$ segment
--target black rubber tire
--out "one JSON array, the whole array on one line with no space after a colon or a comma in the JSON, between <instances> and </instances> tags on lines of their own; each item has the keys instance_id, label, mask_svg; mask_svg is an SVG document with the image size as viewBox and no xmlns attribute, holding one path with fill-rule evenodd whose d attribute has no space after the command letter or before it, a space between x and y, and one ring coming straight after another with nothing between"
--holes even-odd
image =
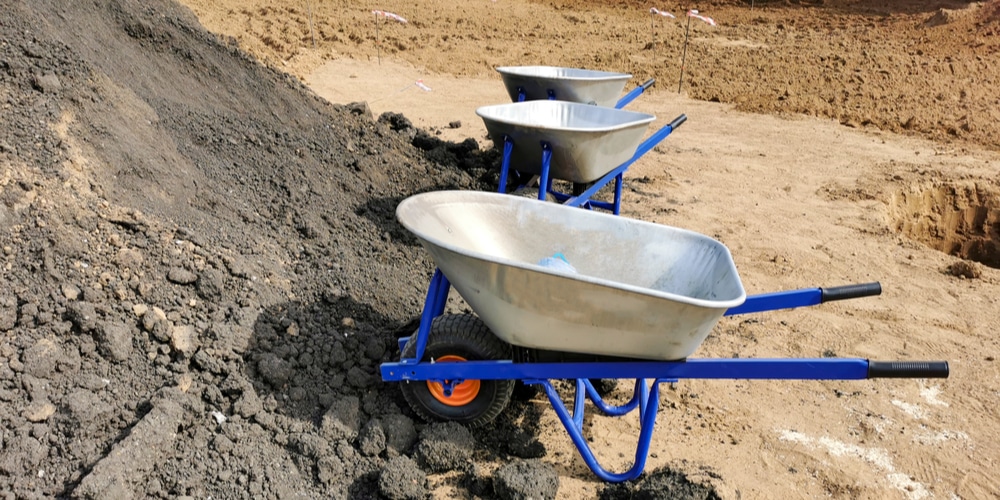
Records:
<instances>
[{"instance_id":1,"label":"black rubber tire","mask_svg":"<svg viewBox=\"0 0 1000 500\"><path fill-rule=\"evenodd\" d=\"M455 421L473 428L484 426L497 417L508 406L515 380L481 380L478 395L468 404L461 406L444 405L431 394L426 381L401 382L400 386L405 400L417 415L428 422L441 421ZM470 314L442 315L433 321L423 358L425 362L447 355L457 355L469 360L510 360L512 355L512 349L510 345L497 338L479 318ZM404 358L412 358L416 353L416 331L405 346L402 353Z\"/></svg>"}]
</instances>

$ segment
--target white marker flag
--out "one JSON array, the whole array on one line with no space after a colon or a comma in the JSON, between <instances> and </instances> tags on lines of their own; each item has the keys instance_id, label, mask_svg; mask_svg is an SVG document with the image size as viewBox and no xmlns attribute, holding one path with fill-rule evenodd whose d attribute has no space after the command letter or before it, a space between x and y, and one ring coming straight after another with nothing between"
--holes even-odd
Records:
<instances>
[{"instance_id":1,"label":"white marker flag","mask_svg":"<svg viewBox=\"0 0 1000 500\"><path fill-rule=\"evenodd\" d=\"M661 11L654 7L650 9L650 13L654 15L658 15L657 14L662 16L671 18L675 18L675 16L669 12L663 11Z\"/></svg>"},{"instance_id":2,"label":"white marker flag","mask_svg":"<svg viewBox=\"0 0 1000 500\"><path fill-rule=\"evenodd\" d=\"M693 9L688 11L687 15L701 20L712 26L716 26L716 22L711 18L699 15L698 11Z\"/></svg>"},{"instance_id":3,"label":"white marker flag","mask_svg":"<svg viewBox=\"0 0 1000 500\"><path fill-rule=\"evenodd\" d=\"M407 23L407 20L396 14L390 12L378 10L374 10L371 12L377 16L381 15L389 19L397 21L401 23Z\"/></svg>"}]
</instances>

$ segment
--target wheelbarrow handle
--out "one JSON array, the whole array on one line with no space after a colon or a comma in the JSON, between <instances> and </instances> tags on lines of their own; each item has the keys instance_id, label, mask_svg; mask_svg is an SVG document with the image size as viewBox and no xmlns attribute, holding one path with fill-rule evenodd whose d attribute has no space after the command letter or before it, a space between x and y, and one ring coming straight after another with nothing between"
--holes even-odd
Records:
<instances>
[{"instance_id":1,"label":"wheelbarrow handle","mask_svg":"<svg viewBox=\"0 0 1000 500\"><path fill-rule=\"evenodd\" d=\"M769 293L747 296L745 301L742 305L731 308L725 312L725 316L743 314L818 305L825 302L878 295L881 293L881 285L877 282L846 285L834 287L802 289Z\"/></svg>"},{"instance_id":2,"label":"wheelbarrow handle","mask_svg":"<svg viewBox=\"0 0 1000 500\"><path fill-rule=\"evenodd\" d=\"M678 127L686 121L686 115L682 114L668 124L659 129L639 145L632 159L634 161L645 154L657 145L669 135Z\"/></svg>"},{"instance_id":3,"label":"wheelbarrow handle","mask_svg":"<svg viewBox=\"0 0 1000 500\"><path fill-rule=\"evenodd\" d=\"M621 109L634 100L655 83L655 78L650 78L638 87L637 87L621 98L614 106L617 109Z\"/></svg>"},{"instance_id":4,"label":"wheelbarrow handle","mask_svg":"<svg viewBox=\"0 0 1000 500\"><path fill-rule=\"evenodd\" d=\"M869 361L868 366L868 378L948 378L949 374L949 367L947 361Z\"/></svg>"},{"instance_id":5,"label":"wheelbarrow handle","mask_svg":"<svg viewBox=\"0 0 1000 500\"><path fill-rule=\"evenodd\" d=\"M821 288L821 301L825 302L850 299L871 296L877 296L881 294L882 290L879 282L873 282L869 283L854 284L834 287Z\"/></svg>"},{"instance_id":6,"label":"wheelbarrow handle","mask_svg":"<svg viewBox=\"0 0 1000 500\"><path fill-rule=\"evenodd\" d=\"M685 122L686 122L687 118L685 114L681 114L681 115L677 117L669 124L672 130L677 128Z\"/></svg>"}]
</instances>

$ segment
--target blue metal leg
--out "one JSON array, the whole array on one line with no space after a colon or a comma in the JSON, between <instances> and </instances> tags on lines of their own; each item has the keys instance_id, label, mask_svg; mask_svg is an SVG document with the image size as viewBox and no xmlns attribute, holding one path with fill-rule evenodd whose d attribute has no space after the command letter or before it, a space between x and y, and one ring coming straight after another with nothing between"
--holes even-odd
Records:
<instances>
[{"instance_id":1,"label":"blue metal leg","mask_svg":"<svg viewBox=\"0 0 1000 500\"><path fill-rule=\"evenodd\" d=\"M623 179L623 173L619 173L615 178L614 208L613 211L614 215L618 215L620 214Z\"/></svg>"},{"instance_id":2,"label":"blue metal leg","mask_svg":"<svg viewBox=\"0 0 1000 500\"><path fill-rule=\"evenodd\" d=\"M638 407L640 400L639 384L640 380L637 380L632 399L626 404L619 406L608 405L598 393L588 379L582 379L585 384L588 396L590 397L592 403L604 414L610 416L621 416L626 414Z\"/></svg>"},{"instance_id":3,"label":"blue metal leg","mask_svg":"<svg viewBox=\"0 0 1000 500\"><path fill-rule=\"evenodd\" d=\"M416 341L416 351L414 359L401 359L400 363L417 363L422 359L429 335L433 319L439 316L443 313L450 288L450 282L439 269L436 269L431 281L422 313Z\"/></svg>"},{"instance_id":4,"label":"blue metal leg","mask_svg":"<svg viewBox=\"0 0 1000 500\"><path fill-rule=\"evenodd\" d=\"M587 393L585 383L590 383L585 379L576 379L576 387L574 399L573 421L576 429L580 430L582 433L583 426L584 410Z\"/></svg>"},{"instance_id":5,"label":"blue metal leg","mask_svg":"<svg viewBox=\"0 0 1000 500\"><path fill-rule=\"evenodd\" d=\"M501 168L498 190L499 193L505 193L506 191L510 165L510 160L512 153L513 145L513 140L507 135L505 135Z\"/></svg>"},{"instance_id":6,"label":"blue metal leg","mask_svg":"<svg viewBox=\"0 0 1000 500\"><path fill-rule=\"evenodd\" d=\"M552 153L551 146L546 142L542 142L542 160L541 173L539 183L539 190L538 199L544 201L546 200L546 195L549 189L551 183L550 174L550 169Z\"/></svg>"},{"instance_id":7,"label":"blue metal leg","mask_svg":"<svg viewBox=\"0 0 1000 500\"><path fill-rule=\"evenodd\" d=\"M646 407L645 413L640 417L640 433L637 446L634 465L627 471L622 473L610 473L600 466L582 434L582 429L576 425L575 416L570 415L558 394L548 380L526 380L526 382L541 384L544 388L551 404L588 467L602 480L608 482L620 482L634 479L640 475L644 469L647 458L658 407L658 380L646 396L647 403L640 405Z\"/></svg>"}]
</instances>

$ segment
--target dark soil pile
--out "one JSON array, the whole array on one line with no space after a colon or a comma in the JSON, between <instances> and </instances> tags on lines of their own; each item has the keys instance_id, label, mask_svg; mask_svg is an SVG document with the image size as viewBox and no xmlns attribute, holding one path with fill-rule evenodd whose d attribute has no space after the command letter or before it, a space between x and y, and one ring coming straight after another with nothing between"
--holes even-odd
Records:
<instances>
[{"instance_id":1,"label":"dark soil pile","mask_svg":"<svg viewBox=\"0 0 1000 500\"><path fill-rule=\"evenodd\" d=\"M474 141L445 144L391 113L374 120L364 105L332 105L316 97L293 78L269 69L202 29L188 9L166 0L104 0L91 2L5 1L0 13L0 189L4 277L0 303L0 490L15 498L70 497L94 498L163 497L262 498L289 497L420 498L426 495L425 472L441 472L426 457L450 455L455 430L416 422L394 386L380 383L377 364L398 357L396 337L413 330L433 264L394 219L394 208L404 196L431 189L487 189L497 153L479 151ZM477 435L466 456L482 460L544 456L523 406L514 406L491 430ZM444 468L460 470L458 482L489 498L494 490L482 467L461 460Z\"/></svg>"},{"instance_id":2,"label":"dark soil pile","mask_svg":"<svg viewBox=\"0 0 1000 500\"><path fill-rule=\"evenodd\" d=\"M0 489L19 498L70 496L101 498L190 495L200 497L377 496L377 474L391 456L410 452L417 437L413 421L401 412L398 391L378 384L376 365L397 355L394 332L418 313L432 263L393 219L394 206L406 195L431 189L482 188L477 179L496 155L422 136L422 149L411 146L416 132L399 116L374 121L364 106L335 106L319 100L294 79L266 68L202 29L187 9L166 1L43 2L6 2L0 12L0 101L4 113L0 130L4 279L0 300Z\"/></svg>"}]
</instances>

